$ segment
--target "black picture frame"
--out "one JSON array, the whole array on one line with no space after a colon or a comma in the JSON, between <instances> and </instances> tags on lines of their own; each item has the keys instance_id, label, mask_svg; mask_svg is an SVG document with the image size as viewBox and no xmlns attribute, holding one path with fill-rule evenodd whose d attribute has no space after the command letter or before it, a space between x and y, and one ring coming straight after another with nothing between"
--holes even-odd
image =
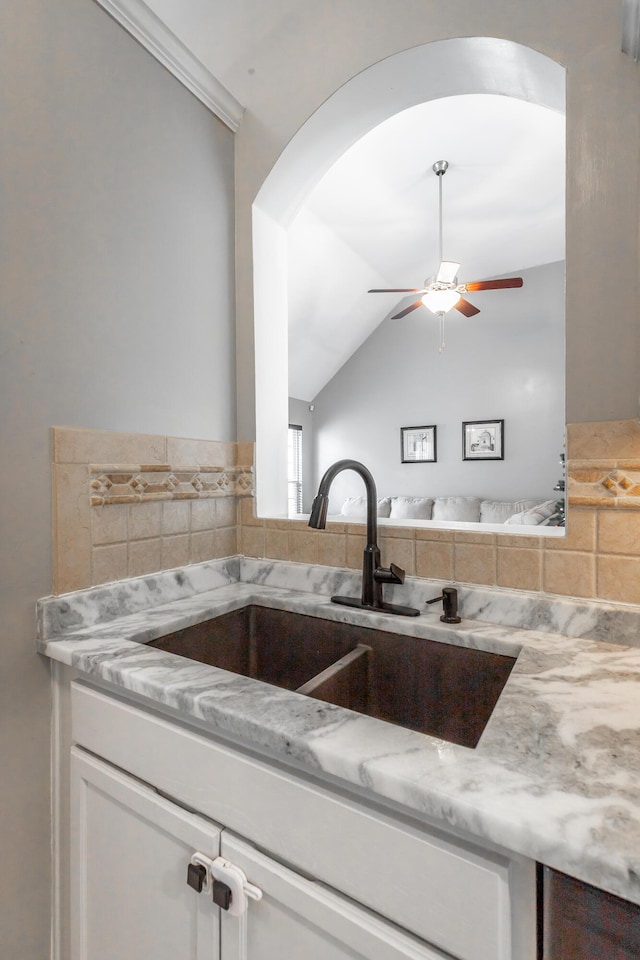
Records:
<instances>
[{"instance_id":1,"label":"black picture frame","mask_svg":"<svg viewBox=\"0 0 640 960\"><path fill-rule=\"evenodd\" d=\"M504 460L504 419L496 419L492 420L468 421L462 422L462 461L483 460Z\"/></svg>"},{"instance_id":2,"label":"black picture frame","mask_svg":"<svg viewBox=\"0 0 640 960\"><path fill-rule=\"evenodd\" d=\"M416 426L401 427L401 463L422 463L437 462L437 425L420 425Z\"/></svg>"}]
</instances>

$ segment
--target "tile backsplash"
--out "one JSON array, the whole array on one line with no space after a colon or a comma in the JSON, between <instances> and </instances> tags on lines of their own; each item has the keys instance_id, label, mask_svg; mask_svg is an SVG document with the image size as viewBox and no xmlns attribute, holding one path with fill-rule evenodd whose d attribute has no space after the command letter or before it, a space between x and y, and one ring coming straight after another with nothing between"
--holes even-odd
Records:
<instances>
[{"instance_id":1,"label":"tile backsplash","mask_svg":"<svg viewBox=\"0 0 640 960\"><path fill-rule=\"evenodd\" d=\"M378 527L383 564L392 561L403 567L409 575L567 596L640 604L640 419L627 420L570 424L567 429L567 492L569 504L567 535L559 539L529 536L383 526ZM254 516L252 498L240 502L240 550L243 555L360 568L365 541L363 525L328 523L326 531L309 530L304 521L261 520Z\"/></svg>"},{"instance_id":2,"label":"tile backsplash","mask_svg":"<svg viewBox=\"0 0 640 960\"><path fill-rule=\"evenodd\" d=\"M252 491L253 444L232 443L54 428L54 544L56 593L234 554L360 569L365 542L363 524L329 523L325 531L310 530L304 520L256 519ZM640 420L569 424L567 473L569 506L567 537L556 539L490 533L379 526L383 563L392 560L413 576L619 602L640 603Z\"/></svg>"},{"instance_id":3,"label":"tile backsplash","mask_svg":"<svg viewBox=\"0 0 640 960\"><path fill-rule=\"evenodd\" d=\"M238 553L238 499L251 493L253 483L251 469L252 445L157 436L125 434L55 427L53 433L54 571L54 593L58 594L102 583Z\"/></svg>"}]
</instances>

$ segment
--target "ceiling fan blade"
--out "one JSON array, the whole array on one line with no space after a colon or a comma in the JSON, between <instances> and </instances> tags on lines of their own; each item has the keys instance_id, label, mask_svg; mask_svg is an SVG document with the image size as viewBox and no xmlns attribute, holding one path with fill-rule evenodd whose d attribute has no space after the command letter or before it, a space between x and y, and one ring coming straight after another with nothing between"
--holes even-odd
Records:
<instances>
[{"instance_id":1,"label":"ceiling fan blade","mask_svg":"<svg viewBox=\"0 0 640 960\"><path fill-rule=\"evenodd\" d=\"M462 284L463 292L469 292L509 288L519 288L523 286L523 280L520 276L502 279L472 282Z\"/></svg>"},{"instance_id":2,"label":"ceiling fan blade","mask_svg":"<svg viewBox=\"0 0 640 960\"><path fill-rule=\"evenodd\" d=\"M479 313L481 311L468 301L461 297L455 305L455 309L462 313L467 317L471 317Z\"/></svg>"},{"instance_id":3,"label":"ceiling fan blade","mask_svg":"<svg viewBox=\"0 0 640 960\"><path fill-rule=\"evenodd\" d=\"M461 264L450 261L442 261L436 277L436 281L444 283L452 283L455 279Z\"/></svg>"},{"instance_id":4,"label":"ceiling fan blade","mask_svg":"<svg viewBox=\"0 0 640 960\"><path fill-rule=\"evenodd\" d=\"M424 288L394 288L392 289L371 289L367 291L370 293L423 293L425 292Z\"/></svg>"},{"instance_id":5,"label":"ceiling fan blade","mask_svg":"<svg viewBox=\"0 0 640 960\"><path fill-rule=\"evenodd\" d=\"M423 306L422 300L418 300L392 317L391 319L398 319L402 318L411 312L419 307Z\"/></svg>"}]
</instances>

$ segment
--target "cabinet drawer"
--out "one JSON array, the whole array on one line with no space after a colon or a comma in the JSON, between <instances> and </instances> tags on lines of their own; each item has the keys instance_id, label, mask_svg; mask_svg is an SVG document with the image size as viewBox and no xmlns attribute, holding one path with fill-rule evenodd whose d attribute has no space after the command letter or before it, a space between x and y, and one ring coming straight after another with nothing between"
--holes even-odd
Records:
<instances>
[{"instance_id":1,"label":"cabinet drawer","mask_svg":"<svg viewBox=\"0 0 640 960\"><path fill-rule=\"evenodd\" d=\"M72 684L73 741L158 788L176 800L237 832L284 862L337 889L461 960L529 960L535 956L535 874L532 862L491 853L429 828L405 823L279 767L98 690L82 682Z\"/></svg>"}]
</instances>

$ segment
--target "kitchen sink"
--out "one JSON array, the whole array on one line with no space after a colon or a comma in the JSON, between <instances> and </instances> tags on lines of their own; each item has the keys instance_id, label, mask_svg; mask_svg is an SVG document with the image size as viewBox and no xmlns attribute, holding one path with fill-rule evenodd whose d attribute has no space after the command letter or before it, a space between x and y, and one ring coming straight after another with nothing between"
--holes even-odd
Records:
<instances>
[{"instance_id":1,"label":"kitchen sink","mask_svg":"<svg viewBox=\"0 0 640 960\"><path fill-rule=\"evenodd\" d=\"M476 746L516 660L503 655L255 605L251 605L150 641L150 646L322 700L467 747Z\"/></svg>"}]
</instances>

